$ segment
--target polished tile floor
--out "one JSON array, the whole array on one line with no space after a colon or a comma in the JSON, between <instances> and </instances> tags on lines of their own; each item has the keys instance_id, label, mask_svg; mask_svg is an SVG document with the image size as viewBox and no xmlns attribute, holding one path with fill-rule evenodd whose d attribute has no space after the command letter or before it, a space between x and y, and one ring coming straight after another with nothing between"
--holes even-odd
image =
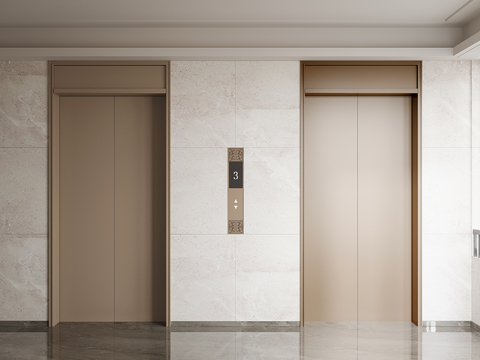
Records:
<instances>
[{"instance_id":1,"label":"polished tile floor","mask_svg":"<svg viewBox=\"0 0 480 360\"><path fill-rule=\"evenodd\" d=\"M473 331L469 328L437 328L432 332L419 332L417 327L408 323L307 323L305 328L263 327L228 328L224 327L192 328L167 328L154 324L126 323L72 323L60 325L51 330L43 328L0 328L0 358L9 360L24 359L83 359L114 359L118 360L137 359L221 360L238 359L323 359L327 360L360 359L370 360L381 359L407 359L456 360L480 359L480 333Z\"/></svg>"}]
</instances>

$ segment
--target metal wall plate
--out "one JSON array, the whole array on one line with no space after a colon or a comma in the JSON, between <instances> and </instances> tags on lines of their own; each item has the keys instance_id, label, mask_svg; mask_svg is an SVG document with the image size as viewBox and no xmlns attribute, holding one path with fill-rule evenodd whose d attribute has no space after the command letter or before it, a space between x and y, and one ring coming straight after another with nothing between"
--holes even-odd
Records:
<instances>
[{"instance_id":1,"label":"metal wall plate","mask_svg":"<svg viewBox=\"0 0 480 360\"><path fill-rule=\"evenodd\" d=\"M228 169L229 173L228 182L228 207L227 205L228 213L228 234L244 234L244 190L243 186L244 182L243 168L244 148L228 148Z\"/></svg>"}]
</instances>

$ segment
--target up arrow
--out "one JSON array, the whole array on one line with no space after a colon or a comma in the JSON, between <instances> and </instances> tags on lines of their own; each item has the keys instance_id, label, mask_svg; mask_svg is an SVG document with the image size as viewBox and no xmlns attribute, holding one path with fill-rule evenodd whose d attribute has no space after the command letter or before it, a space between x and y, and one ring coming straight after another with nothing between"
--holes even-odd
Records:
<instances>
[{"instance_id":1,"label":"up arrow","mask_svg":"<svg viewBox=\"0 0 480 360\"><path fill-rule=\"evenodd\" d=\"M235 199L234 203L238 203L236 199Z\"/></svg>"},{"instance_id":2,"label":"up arrow","mask_svg":"<svg viewBox=\"0 0 480 360\"><path fill-rule=\"evenodd\" d=\"M234 205L234 207L236 210L238 206L236 205Z\"/></svg>"}]
</instances>

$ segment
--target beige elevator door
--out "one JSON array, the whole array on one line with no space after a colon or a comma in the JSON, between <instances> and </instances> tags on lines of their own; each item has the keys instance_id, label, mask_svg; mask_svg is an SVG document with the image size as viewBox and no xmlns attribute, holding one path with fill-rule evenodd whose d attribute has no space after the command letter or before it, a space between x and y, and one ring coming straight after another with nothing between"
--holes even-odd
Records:
<instances>
[{"instance_id":1,"label":"beige elevator door","mask_svg":"<svg viewBox=\"0 0 480 360\"><path fill-rule=\"evenodd\" d=\"M304 109L304 310L305 321L411 321L411 98L406 96L322 96L305 98Z\"/></svg>"},{"instance_id":2,"label":"beige elevator door","mask_svg":"<svg viewBox=\"0 0 480 360\"><path fill-rule=\"evenodd\" d=\"M166 321L165 233L166 171L165 120L165 97L91 97L60 97L60 322L94 321Z\"/></svg>"}]
</instances>

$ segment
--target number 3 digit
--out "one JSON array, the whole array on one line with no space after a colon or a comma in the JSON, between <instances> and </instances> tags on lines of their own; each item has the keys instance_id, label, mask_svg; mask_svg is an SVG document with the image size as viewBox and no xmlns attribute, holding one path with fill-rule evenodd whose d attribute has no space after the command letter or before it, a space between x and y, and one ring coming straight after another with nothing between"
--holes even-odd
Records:
<instances>
[{"instance_id":1,"label":"number 3 digit","mask_svg":"<svg viewBox=\"0 0 480 360\"><path fill-rule=\"evenodd\" d=\"M234 173L234 178L233 176L234 180L238 180L238 171L234 171L233 175Z\"/></svg>"}]
</instances>

